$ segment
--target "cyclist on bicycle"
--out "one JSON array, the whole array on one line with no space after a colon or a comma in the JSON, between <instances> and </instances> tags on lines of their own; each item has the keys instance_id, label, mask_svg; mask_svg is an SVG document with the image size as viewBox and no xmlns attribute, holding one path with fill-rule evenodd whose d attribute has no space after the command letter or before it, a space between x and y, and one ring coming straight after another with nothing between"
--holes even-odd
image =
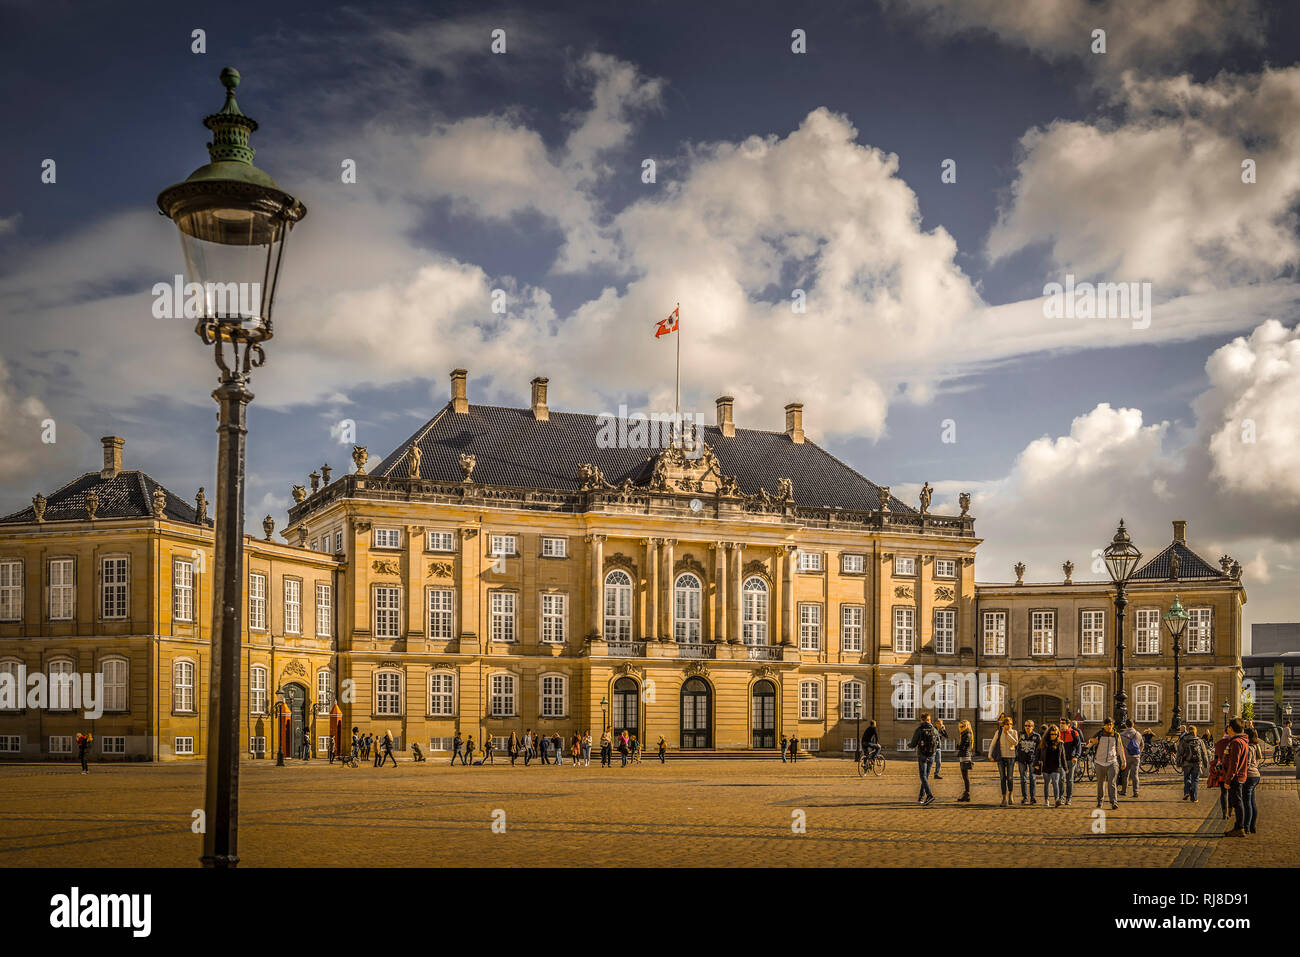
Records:
<instances>
[{"instance_id":1,"label":"cyclist on bicycle","mask_svg":"<svg viewBox=\"0 0 1300 957\"><path fill-rule=\"evenodd\" d=\"M869 725L863 733L861 742L863 761L868 762L873 761L880 750L880 746L878 742L878 732L875 720L869 720Z\"/></svg>"}]
</instances>

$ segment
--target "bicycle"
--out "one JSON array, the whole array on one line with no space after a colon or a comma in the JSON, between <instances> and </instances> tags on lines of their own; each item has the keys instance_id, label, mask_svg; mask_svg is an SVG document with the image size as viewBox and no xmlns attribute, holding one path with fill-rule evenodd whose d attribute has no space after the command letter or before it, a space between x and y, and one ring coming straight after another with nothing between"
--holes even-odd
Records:
<instances>
[{"instance_id":1,"label":"bicycle","mask_svg":"<svg viewBox=\"0 0 1300 957\"><path fill-rule=\"evenodd\" d=\"M1074 767L1074 780L1077 784L1086 778L1089 782L1095 780L1096 774L1096 769L1094 761L1095 748L1085 748L1081 753Z\"/></svg>"},{"instance_id":2,"label":"bicycle","mask_svg":"<svg viewBox=\"0 0 1300 957\"><path fill-rule=\"evenodd\" d=\"M886 765L883 749L878 751L869 759L864 753L856 762L858 775L863 778L869 772L877 776L883 775Z\"/></svg>"},{"instance_id":3,"label":"bicycle","mask_svg":"<svg viewBox=\"0 0 1300 957\"><path fill-rule=\"evenodd\" d=\"M1294 750L1293 746L1289 746L1279 745L1273 749L1270 762L1274 765L1284 766L1292 764L1294 759Z\"/></svg>"},{"instance_id":4,"label":"bicycle","mask_svg":"<svg viewBox=\"0 0 1300 957\"><path fill-rule=\"evenodd\" d=\"M1140 769L1143 773L1148 774L1163 770L1173 764L1174 756L1173 749L1168 742L1163 741L1143 748L1139 762Z\"/></svg>"}]
</instances>

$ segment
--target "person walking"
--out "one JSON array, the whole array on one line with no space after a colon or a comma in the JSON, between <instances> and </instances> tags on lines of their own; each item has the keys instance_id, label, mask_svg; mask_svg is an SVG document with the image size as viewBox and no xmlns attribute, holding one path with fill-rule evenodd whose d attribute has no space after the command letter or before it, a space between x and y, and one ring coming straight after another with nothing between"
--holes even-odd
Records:
<instances>
[{"instance_id":1,"label":"person walking","mask_svg":"<svg viewBox=\"0 0 1300 957\"><path fill-rule=\"evenodd\" d=\"M1017 745L1016 756L1017 768L1022 798L1021 805L1036 805L1036 779L1034 768L1037 763L1038 751L1041 746L1041 735L1034 731L1035 725L1032 720L1026 720Z\"/></svg>"},{"instance_id":2,"label":"person walking","mask_svg":"<svg viewBox=\"0 0 1300 957\"><path fill-rule=\"evenodd\" d=\"M1132 796L1137 799L1139 791L1139 776L1138 772L1143 743L1143 737L1134 727L1132 719L1128 719L1120 735L1126 758L1126 774L1120 778L1118 794L1126 797L1127 785L1131 782Z\"/></svg>"},{"instance_id":3,"label":"person walking","mask_svg":"<svg viewBox=\"0 0 1300 957\"><path fill-rule=\"evenodd\" d=\"M657 745L658 755L661 764L665 764L666 754L666 739L661 735L658 739Z\"/></svg>"},{"instance_id":4,"label":"person walking","mask_svg":"<svg viewBox=\"0 0 1300 957\"><path fill-rule=\"evenodd\" d=\"M606 730L601 734L600 743L601 767L612 767L612 746L610 732Z\"/></svg>"},{"instance_id":5,"label":"person walking","mask_svg":"<svg viewBox=\"0 0 1300 957\"><path fill-rule=\"evenodd\" d=\"M582 739L581 735L575 732L571 740L570 747L572 759L572 766L578 767L581 761L582 747Z\"/></svg>"},{"instance_id":6,"label":"person walking","mask_svg":"<svg viewBox=\"0 0 1300 957\"><path fill-rule=\"evenodd\" d=\"M789 739L788 748L790 763L796 763L798 750L798 738L792 734Z\"/></svg>"},{"instance_id":7,"label":"person walking","mask_svg":"<svg viewBox=\"0 0 1300 957\"><path fill-rule=\"evenodd\" d=\"M1247 769L1243 792L1244 817L1243 828L1249 834L1255 834L1258 817L1258 810L1256 800L1256 789L1261 780L1260 764L1264 758L1262 743L1254 726L1246 730L1249 743L1247 754Z\"/></svg>"},{"instance_id":8,"label":"person walking","mask_svg":"<svg viewBox=\"0 0 1300 957\"><path fill-rule=\"evenodd\" d=\"M553 762L556 767L563 767L563 754L564 744L563 739L558 731L554 731L550 741L553 758Z\"/></svg>"},{"instance_id":9,"label":"person walking","mask_svg":"<svg viewBox=\"0 0 1300 957\"><path fill-rule=\"evenodd\" d=\"M482 763L483 765L494 764L494 753L493 741L490 735L484 733L483 738L483 750L484 754Z\"/></svg>"},{"instance_id":10,"label":"person walking","mask_svg":"<svg viewBox=\"0 0 1300 957\"><path fill-rule=\"evenodd\" d=\"M512 730L508 742L507 748L511 766L515 766L518 755L520 744L520 740L517 732Z\"/></svg>"},{"instance_id":11,"label":"person walking","mask_svg":"<svg viewBox=\"0 0 1300 957\"><path fill-rule=\"evenodd\" d=\"M625 729L619 736L618 741L618 749L621 755L622 767L626 767L628 763L629 749L629 736Z\"/></svg>"},{"instance_id":12,"label":"person walking","mask_svg":"<svg viewBox=\"0 0 1300 957\"><path fill-rule=\"evenodd\" d=\"M300 753L303 760L309 760L311 757L311 738L309 730L305 728L302 731L302 736L300 742Z\"/></svg>"},{"instance_id":13,"label":"person walking","mask_svg":"<svg viewBox=\"0 0 1300 957\"><path fill-rule=\"evenodd\" d=\"M393 751L394 740L391 732L386 731L381 743L383 753L377 766L382 768L387 760L391 760L394 767L398 766Z\"/></svg>"},{"instance_id":14,"label":"person walking","mask_svg":"<svg viewBox=\"0 0 1300 957\"><path fill-rule=\"evenodd\" d=\"M1223 765L1223 775L1228 791L1228 803L1234 813L1234 826L1224 832L1226 837L1244 837L1246 833L1245 827L1246 811L1243 797L1248 770L1250 741L1245 731L1245 726L1242 718L1233 718L1229 723L1230 736L1224 752Z\"/></svg>"},{"instance_id":15,"label":"person walking","mask_svg":"<svg viewBox=\"0 0 1300 957\"><path fill-rule=\"evenodd\" d=\"M357 758L359 754L361 746L361 741L358 727L353 727L351 734L351 758Z\"/></svg>"},{"instance_id":16,"label":"person walking","mask_svg":"<svg viewBox=\"0 0 1300 957\"><path fill-rule=\"evenodd\" d=\"M1069 767L1069 761L1065 745L1061 740L1059 727L1052 725L1048 728L1037 757L1038 768L1043 776L1044 807L1063 807L1064 782L1063 778Z\"/></svg>"},{"instance_id":17,"label":"person walking","mask_svg":"<svg viewBox=\"0 0 1300 957\"><path fill-rule=\"evenodd\" d=\"M1214 756L1207 782L1207 787L1217 787L1219 791L1219 797L1222 819L1226 820L1229 813L1229 788L1226 778L1224 760L1228 744L1232 736L1230 729L1225 724L1225 729L1222 735L1213 744Z\"/></svg>"},{"instance_id":18,"label":"person walking","mask_svg":"<svg viewBox=\"0 0 1300 957\"><path fill-rule=\"evenodd\" d=\"M475 763L471 759L474 757L475 747L472 735L467 733L464 744L464 751L462 757L462 762L463 766L471 766Z\"/></svg>"},{"instance_id":19,"label":"person walking","mask_svg":"<svg viewBox=\"0 0 1300 957\"><path fill-rule=\"evenodd\" d=\"M454 766L456 759L462 755L463 740L458 729L454 733L452 744L453 748L450 766Z\"/></svg>"},{"instance_id":20,"label":"person walking","mask_svg":"<svg viewBox=\"0 0 1300 957\"><path fill-rule=\"evenodd\" d=\"M943 747L942 742L948 739L948 733L943 723L942 719L936 719L934 725L940 739L939 745L936 749L934 755L934 760L933 779L937 780L941 779L941 768Z\"/></svg>"},{"instance_id":21,"label":"person walking","mask_svg":"<svg viewBox=\"0 0 1300 957\"><path fill-rule=\"evenodd\" d=\"M956 801L969 803L971 799L970 794L970 771L973 765L973 750L974 742L973 731L969 721L962 719L958 725L957 761L963 782L963 793Z\"/></svg>"},{"instance_id":22,"label":"person walking","mask_svg":"<svg viewBox=\"0 0 1300 957\"><path fill-rule=\"evenodd\" d=\"M377 768L380 767L383 760L382 751L382 738L377 735L374 736L373 757L372 765Z\"/></svg>"},{"instance_id":23,"label":"person walking","mask_svg":"<svg viewBox=\"0 0 1300 957\"><path fill-rule=\"evenodd\" d=\"M525 766L528 767L532 757L533 739L531 728L525 730L525 732L522 738L522 755L525 762Z\"/></svg>"},{"instance_id":24,"label":"person walking","mask_svg":"<svg viewBox=\"0 0 1300 957\"><path fill-rule=\"evenodd\" d=\"M583 731L582 744L582 767L589 767L592 747L592 737L590 731Z\"/></svg>"},{"instance_id":25,"label":"person walking","mask_svg":"<svg viewBox=\"0 0 1300 957\"><path fill-rule=\"evenodd\" d=\"M1062 718L1060 730L1061 738L1066 750L1067 764L1063 772L1064 794L1064 806L1071 807L1073 787L1077 764L1082 754L1083 748L1083 740L1079 729L1075 727L1072 720L1067 716Z\"/></svg>"},{"instance_id":26,"label":"person walking","mask_svg":"<svg viewBox=\"0 0 1300 957\"><path fill-rule=\"evenodd\" d=\"M780 754L782 763L786 763L787 759L788 741L787 736L783 733L780 739Z\"/></svg>"},{"instance_id":27,"label":"person walking","mask_svg":"<svg viewBox=\"0 0 1300 957\"><path fill-rule=\"evenodd\" d=\"M934 803L935 799L929 785L928 779L935 755L939 748L940 739L937 729L931 722L929 713L922 713L920 723L914 732L909 745L916 752L920 785L917 799L924 807Z\"/></svg>"},{"instance_id":28,"label":"person walking","mask_svg":"<svg viewBox=\"0 0 1300 957\"><path fill-rule=\"evenodd\" d=\"M999 717L999 726L991 741L988 756L997 766L1001 793L1001 806L1006 807L1011 805L1013 791L1012 772L1019 737L1012 726L1012 719L1004 714Z\"/></svg>"},{"instance_id":29,"label":"person walking","mask_svg":"<svg viewBox=\"0 0 1300 957\"><path fill-rule=\"evenodd\" d=\"M1096 744L1094 763L1096 767L1097 793L1097 808L1101 808L1104 794L1108 794L1111 809L1118 809L1117 792L1117 783L1126 763L1126 759L1123 746L1115 730L1113 719L1107 717L1096 737L1091 742Z\"/></svg>"},{"instance_id":30,"label":"person walking","mask_svg":"<svg viewBox=\"0 0 1300 957\"><path fill-rule=\"evenodd\" d=\"M82 732L77 734L76 739L82 774L89 774L88 768L87 753L93 738L91 734L87 732Z\"/></svg>"},{"instance_id":31,"label":"person walking","mask_svg":"<svg viewBox=\"0 0 1300 957\"><path fill-rule=\"evenodd\" d=\"M1201 772L1210 764L1209 752L1204 742L1197 734L1196 726L1189 726L1179 738L1176 751L1176 761L1183 773L1183 799L1197 804Z\"/></svg>"}]
</instances>

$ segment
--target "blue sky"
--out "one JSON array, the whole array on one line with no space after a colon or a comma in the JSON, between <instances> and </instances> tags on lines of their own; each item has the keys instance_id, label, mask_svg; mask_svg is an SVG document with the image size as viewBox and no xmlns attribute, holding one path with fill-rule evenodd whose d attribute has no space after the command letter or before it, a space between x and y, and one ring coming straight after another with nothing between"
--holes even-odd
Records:
<instances>
[{"instance_id":1,"label":"blue sky","mask_svg":"<svg viewBox=\"0 0 1300 957\"><path fill-rule=\"evenodd\" d=\"M0 155L0 401L7 457L0 471L0 508L10 511L98 462L98 435L125 435L127 459L186 497L213 480L212 362L184 323L152 318L148 289L183 268L171 226L152 211L155 194L206 161L201 118L221 105L220 67L239 67L241 107L259 121L257 162L309 205L291 244L268 364L254 376L249 453L249 521L283 516L291 487L322 462L350 467L330 428L351 417L375 457L385 454L445 401L449 368L468 366L472 400L525 405L531 376L550 375L552 407L599 410L671 403L672 348L649 337L655 319L683 302L683 403L711 414L715 395L735 393L738 425L780 429L782 404L800 398L815 438L877 482L911 495L928 479L942 510L969 488L982 536L979 578L1002 581L1022 558L1032 579L1053 580L1067 557L1083 568L1124 512L1152 552L1168 541L1170 519L1188 518L1192 545L1212 560L1226 550L1247 565L1248 620L1291 620L1300 502L1296 199L1300 188L1300 11L1260 0L1059 1L1044 19L1032 3L879 0L854 4L347 4L133 5L129 11L78 4L3 4L9 148ZM1069 271L1091 281L1152 282L1156 314L1146 331L1117 320L1046 320L1039 297ZM490 313L489 293L507 290L509 314ZM58 422L58 443L40 444L40 421ZM1258 162L1258 182L1241 183L1240 158ZM794 287L808 293L807 314L788 309ZM357 161L358 183L340 182L342 159ZM39 182L44 158L57 160L57 183ZM506 30L507 53L488 51L494 28ZM957 183L940 182L940 163L956 159ZM1107 52L1089 50L1096 27L1107 30ZM191 53L193 29L206 31L206 54ZM793 29L806 31L807 53L791 52ZM641 182L643 159L656 160L656 183ZM957 442L939 440L946 419L956 422Z\"/></svg>"}]
</instances>

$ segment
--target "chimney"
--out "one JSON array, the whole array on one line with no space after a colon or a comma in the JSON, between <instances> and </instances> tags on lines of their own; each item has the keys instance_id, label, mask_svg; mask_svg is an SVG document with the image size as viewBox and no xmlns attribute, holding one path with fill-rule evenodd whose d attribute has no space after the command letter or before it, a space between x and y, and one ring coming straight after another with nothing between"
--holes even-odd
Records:
<instances>
[{"instance_id":1,"label":"chimney","mask_svg":"<svg viewBox=\"0 0 1300 957\"><path fill-rule=\"evenodd\" d=\"M729 396L721 396L716 399L717 419L717 427L723 436L734 437L735 431L733 416L733 409L734 397Z\"/></svg>"},{"instance_id":2,"label":"chimney","mask_svg":"<svg viewBox=\"0 0 1300 957\"><path fill-rule=\"evenodd\" d=\"M531 408L536 421L549 421L549 412L547 404L547 392L548 378L539 376L531 380Z\"/></svg>"},{"instance_id":3,"label":"chimney","mask_svg":"<svg viewBox=\"0 0 1300 957\"><path fill-rule=\"evenodd\" d=\"M1175 520L1172 522L1173 528L1173 538L1174 542L1182 543L1186 544L1186 532L1187 520Z\"/></svg>"},{"instance_id":4,"label":"chimney","mask_svg":"<svg viewBox=\"0 0 1300 957\"><path fill-rule=\"evenodd\" d=\"M451 385L451 398L453 411L457 413L468 413L467 388L467 369L455 369L450 373Z\"/></svg>"},{"instance_id":5,"label":"chimney","mask_svg":"<svg viewBox=\"0 0 1300 957\"><path fill-rule=\"evenodd\" d=\"M785 432L792 442L800 444L804 443L803 416L803 403L794 402L786 405L785 410L786 421Z\"/></svg>"},{"instance_id":6,"label":"chimney","mask_svg":"<svg viewBox=\"0 0 1300 957\"><path fill-rule=\"evenodd\" d=\"M100 477L107 479L113 478L122 471L122 451L124 444L124 439L116 436L105 436L100 439L103 446L103 466Z\"/></svg>"}]
</instances>

